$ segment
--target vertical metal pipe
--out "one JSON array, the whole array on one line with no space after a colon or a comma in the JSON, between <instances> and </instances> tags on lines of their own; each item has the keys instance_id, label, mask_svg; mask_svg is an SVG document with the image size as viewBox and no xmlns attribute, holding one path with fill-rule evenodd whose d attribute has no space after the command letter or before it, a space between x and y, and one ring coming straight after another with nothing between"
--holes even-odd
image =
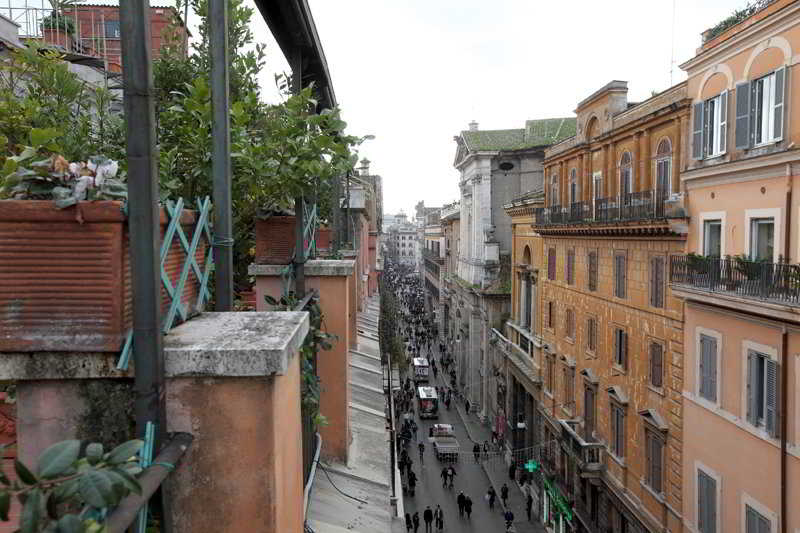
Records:
<instances>
[{"instance_id":1,"label":"vertical metal pipe","mask_svg":"<svg viewBox=\"0 0 800 533\"><path fill-rule=\"evenodd\" d=\"M231 172L230 149L229 111L228 23L227 0L209 0L209 25L211 69L212 115L213 119L212 132L212 160L214 220L215 296L215 311L231 311L233 306L233 247L231 201Z\"/></svg>"},{"instance_id":2,"label":"vertical metal pipe","mask_svg":"<svg viewBox=\"0 0 800 533\"><path fill-rule=\"evenodd\" d=\"M135 408L137 436L144 437L147 421L156 422L156 450L162 441L167 427L163 400L164 370L162 337L160 329L161 321L160 270L159 256L160 242L157 159L149 16L149 0L128 0L120 3L121 38L123 53L124 104L126 123L126 151L128 166L129 197L128 202L133 303L133 353L135 365ZM169 521L168 512L164 516Z\"/></svg>"},{"instance_id":3,"label":"vertical metal pipe","mask_svg":"<svg viewBox=\"0 0 800 533\"><path fill-rule=\"evenodd\" d=\"M305 285L304 264L306 260L304 242L304 200L302 196L297 196L295 200L295 260L294 264L295 294L298 299L302 299L305 294ZM291 88L292 94L298 94L302 89L302 52L298 47L289 59L292 72Z\"/></svg>"}]
</instances>

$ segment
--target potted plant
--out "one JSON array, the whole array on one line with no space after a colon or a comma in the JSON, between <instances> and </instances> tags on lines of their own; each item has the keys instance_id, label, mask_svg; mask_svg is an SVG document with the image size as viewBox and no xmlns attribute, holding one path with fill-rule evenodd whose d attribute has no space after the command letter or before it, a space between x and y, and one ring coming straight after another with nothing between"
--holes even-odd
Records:
<instances>
[{"instance_id":1,"label":"potted plant","mask_svg":"<svg viewBox=\"0 0 800 533\"><path fill-rule=\"evenodd\" d=\"M295 214L288 210L269 210L260 213L256 220L256 233L255 262L259 264L266 264L287 265L291 263L294 253L296 240L295 227Z\"/></svg>"},{"instance_id":2,"label":"potted plant","mask_svg":"<svg viewBox=\"0 0 800 533\"><path fill-rule=\"evenodd\" d=\"M55 151L57 132L33 128L30 134L31 145L23 147L18 155L6 157L0 169L0 351L119 351L132 324L131 268L127 219L124 207L127 192L123 175L118 176L119 164L104 157L93 157L84 162L69 162ZM186 255L178 239L173 239L164 262L171 285L176 286L184 266ZM197 312L199 284L191 268L180 300L190 314ZM193 212L183 210L180 221L184 233L191 238L195 217ZM204 264L206 244L203 240L196 252L197 263ZM162 310L166 312L171 301L162 284ZM166 211L161 209L162 236L169 221ZM0 137L0 153L5 152L4 145Z\"/></svg>"}]
</instances>

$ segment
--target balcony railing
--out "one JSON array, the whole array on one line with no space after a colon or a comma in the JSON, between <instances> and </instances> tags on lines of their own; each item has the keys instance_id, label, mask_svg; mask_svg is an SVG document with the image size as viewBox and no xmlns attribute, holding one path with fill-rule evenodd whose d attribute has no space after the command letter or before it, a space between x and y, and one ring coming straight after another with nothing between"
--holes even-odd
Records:
<instances>
[{"instance_id":1,"label":"balcony railing","mask_svg":"<svg viewBox=\"0 0 800 533\"><path fill-rule=\"evenodd\" d=\"M576 458L579 467L584 473L599 472L604 469L604 459L605 445L592 439L585 440L578 430L578 422L573 420L558 420L562 427L562 441L569 443L569 450L572 456Z\"/></svg>"},{"instance_id":2,"label":"balcony railing","mask_svg":"<svg viewBox=\"0 0 800 533\"><path fill-rule=\"evenodd\" d=\"M663 192L656 190L650 190L625 194L613 197L595 199L588 202L577 202L565 207L559 205L534 209L534 216L535 224L541 226L564 224L605 223L623 221L633 221L659 219L682 215L677 213L671 214L668 209L669 197Z\"/></svg>"},{"instance_id":3,"label":"balcony railing","mask_svg":"<svg viewBox=\"0 0 800 533\"><path fill-rule=\"evenodd\" d=\"M800 305L800 265L745 260L741 258L726 258L708 257L690 254L671 257L670 281L675 284L684 285L711 292L790 305Z\"/></svg>"}]
</instances>

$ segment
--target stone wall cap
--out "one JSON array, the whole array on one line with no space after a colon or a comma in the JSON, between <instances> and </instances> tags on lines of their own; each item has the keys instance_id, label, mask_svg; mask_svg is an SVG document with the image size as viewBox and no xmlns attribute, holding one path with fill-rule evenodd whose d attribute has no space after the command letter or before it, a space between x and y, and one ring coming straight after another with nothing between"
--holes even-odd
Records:
<instances>
[{"instance_id":1,"label":"stone wall cap","mask_svg":"<svg viewBox=\"0 0 800 533\"><path fill-rule=\"evenodd\" d=\"M179 326L170 331L164 341L165 372L168 377L195 376L222 377L237 377L281 375L285 374L290 360L297 353L309 330L309 314L305 312L213 312L206 313Z\"/></svg>"},{"instance_id":2,"label":"stone wall cap","mask_svg":"<svg viewBox=\"0 0 800 533\"><path fill-rule=\"evenodd\" d=\"M355 261L350 259L344 260L316 259L305 262L305 276L350 276L355 270ZM282 274L286 267L286 265L251 264L248 269L248 274L252 276L277 276Z\"/></svg>"}]
</instances>

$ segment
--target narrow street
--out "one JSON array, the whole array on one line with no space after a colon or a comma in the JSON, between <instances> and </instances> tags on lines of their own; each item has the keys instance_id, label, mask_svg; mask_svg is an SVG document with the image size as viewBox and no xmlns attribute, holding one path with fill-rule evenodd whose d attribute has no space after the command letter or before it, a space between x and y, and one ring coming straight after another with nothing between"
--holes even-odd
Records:
<instances>
[{"instance_id":1,"label":"narrow street","mask_svg":"<svg viewBox=\"0 0 800 533\"><path fill-rule=\"evenodd\" d=\"M417 510L420 515L420 531L424 533L423 512L428 504L433 510L438 503L445 513L444 532L490 533L506 531L502 505L499 496L504 478L494 479L501 484L495 486L498 496L493 510L489 509L485 496L491 483L483 466L475 462L472 447L474 442L470 436L476 434L472 422L469 432L463 418L463 409L454 399L449 411L441 401L438 419L420 419L416 412L415 419L419 427L417 438L425 442L424 465L419 464L418 440L411 440L408 450L414 461L413 470L418 475L415 497L405 496L405 511L412 515ZM437 460L433 452L433 447L427 437L429 428L435 423L452 424L461 448L459 460L453 464L457 474L452 489L442 487L441 470L452 463ZM515 516L514 528L509 530L518 533L540 533L546 530L534 520L533 524L527 521L521 493L516 485L509 484L510 494L509 504ZM461 490L473 500L471 519L459 517L456 499ZM490 453L488 459L492 473L505 471L504 459L496 453ZM435 381L431 372L431 385L444 385L441 371ZM442 355L434 347L438 361Z\"/></svg>"}]
</instances>

